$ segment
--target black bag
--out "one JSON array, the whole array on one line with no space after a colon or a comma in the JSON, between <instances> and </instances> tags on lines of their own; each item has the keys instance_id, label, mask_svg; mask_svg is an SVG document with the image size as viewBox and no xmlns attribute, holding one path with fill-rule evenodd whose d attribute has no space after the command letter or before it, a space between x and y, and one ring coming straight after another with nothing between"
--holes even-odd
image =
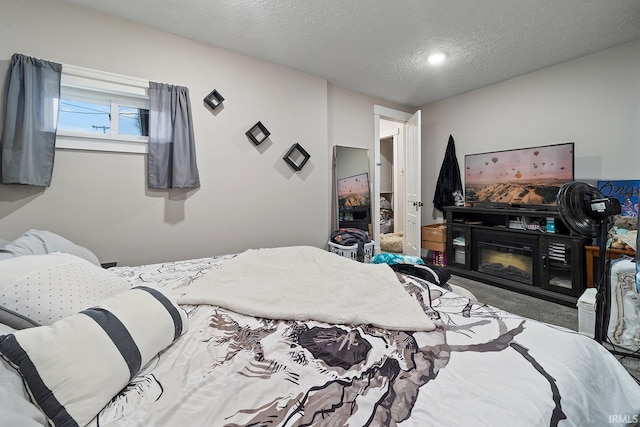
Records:
<instances>
[{"instance_id":1,"label":"black bag","mask_svg":"<svg viewBox=\"0 0 640 427\"><path fill-rule=\"evenodd\" d=\"M360 262L364 262L364 244L371 242L370 238L363 230L352 228L341 228L331 233L330 240L334 243L343 246L351 246L357 243L356 260Z\"/></svg>"},{"instance_id":2,"label":"black bag","mask_svg":"<svg viewBox=\"0 0 640 427\"><path fill-rule=\"evenodd\" d=\"M398 264L390 265L391 269L397 272L413 276L424 280L430 283L435 284L448 290L451 290L451 286L446 282L451 278L451 274L446 267L431 265L419 265L398 263Z\"/></svg>"}]
</instances>

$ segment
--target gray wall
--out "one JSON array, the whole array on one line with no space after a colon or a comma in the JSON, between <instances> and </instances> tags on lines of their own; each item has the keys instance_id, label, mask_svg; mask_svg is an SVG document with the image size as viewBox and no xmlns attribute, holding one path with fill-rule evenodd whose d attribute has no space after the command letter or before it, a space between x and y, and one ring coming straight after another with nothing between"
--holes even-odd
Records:
<instances>
[{"instance_id":1,"label":"gray wall","mask_svg":"<svg viewBox=\"0 0 640 427\"><path fill-rule=\"evenodd\" d=\"M437 178L450 134L454 136L458 161L463 174L465 154L574 141L575 145L575 174L577 180L640 179L640 39L568 62L427 105L422 108L423 170L423 225L439 219L439 212L433 210L433 197Z\"/></svg>"},{"instance_id":2,"label":"gray wall","mask_svg":"<svg viewBox=\"0 0 640 427\"><path fill-rule=\"evenodd\" d=\"M0 238L13 239L30 228L51 230L93 250L102 261L117 261L121 264L137 264L198 257L241 251L248 248L299 245L325 246L330 230L331 146L337 144L368 146L373 140L373 103L395 108L399 106L329 86L325 79L212 47L55 0L0 0L0 64L2 75L12 54L16 52L57 62L185 86L190 89L201 188L197 190L150 191L146 187L146 156L135 154L57 150L52 185L45 189L0 184ZM296 173L282 161L283 154L297 141L312 155L302 172ZM270 140L256 149L243 134L259 120L271 131ZM225 98L224 107L215 116L203 104L202 99L215 87Z\"/></svg>"}]
</instances>

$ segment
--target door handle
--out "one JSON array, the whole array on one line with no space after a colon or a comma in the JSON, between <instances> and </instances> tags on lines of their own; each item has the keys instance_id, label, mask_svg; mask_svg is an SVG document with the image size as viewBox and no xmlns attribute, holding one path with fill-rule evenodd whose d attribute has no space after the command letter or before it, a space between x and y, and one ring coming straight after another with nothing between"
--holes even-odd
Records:
<instances>
[{"instance_id":1,"label":"door handle","mask_svg":"<svg viewBox=\"0 0 640 427\"><path fill-rule=\"evenodd\" d=\"M424 206L422 202L420 201L416 202L413 202L413 206L416 207L420 207Z\"/></svg>"}]
</instances>

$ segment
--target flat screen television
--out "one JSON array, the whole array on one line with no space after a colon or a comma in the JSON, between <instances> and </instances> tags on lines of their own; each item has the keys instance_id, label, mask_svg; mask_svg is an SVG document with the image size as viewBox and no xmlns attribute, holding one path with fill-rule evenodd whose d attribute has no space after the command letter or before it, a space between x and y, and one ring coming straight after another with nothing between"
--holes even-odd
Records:
<instances>
[{"instance_id":1,"label":"flat screen television","mask_svg":"<svg viewBox=\"0 0 640 427\"><path fill-rule=\"evenodd\" d=\"M362 173L360 174L343 178L337 180L337 188L339 208L352 208L360 206L366 206L370 205L370 189L368 173Z\"/></svg>"},{"instance_id":2,"label":"flat screen television","mask_svg":"<svg viewBox=\"0 0 640 427\"><path fill-rule=\"evenodd\" d=\"M564 183L574 180L574 142L465 155L465 201L480 207L504 207L547 208L555 206L558 192Z\"/></svg>"}]
</instances>

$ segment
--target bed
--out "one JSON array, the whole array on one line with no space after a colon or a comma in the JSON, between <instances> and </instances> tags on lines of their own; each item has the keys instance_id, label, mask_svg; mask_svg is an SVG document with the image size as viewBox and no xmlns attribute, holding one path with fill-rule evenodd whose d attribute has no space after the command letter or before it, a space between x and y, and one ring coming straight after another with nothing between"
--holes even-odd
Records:
<instances>
[{"instance_id":1,"label":"bed","mask_svg":"<svg viewBox=\"0 0 640 427\"><path fill-rule=\"evenodd\" d=\"M101 268L79 254L60 253L60 248L50 245L42 250L46 254L23 254L0 259L0 308L5 311L0 330L0 419L13 426L66 425L115 426L499 426L592 426L624 425L637 422L640 411L640 387L611 354L588 337L566 329L518 317L452 291L435 275L398 272L385 265L361 264L316 248L296 247L250 250L243 253L141 266Z\"/></svg>"}]
</instances>

